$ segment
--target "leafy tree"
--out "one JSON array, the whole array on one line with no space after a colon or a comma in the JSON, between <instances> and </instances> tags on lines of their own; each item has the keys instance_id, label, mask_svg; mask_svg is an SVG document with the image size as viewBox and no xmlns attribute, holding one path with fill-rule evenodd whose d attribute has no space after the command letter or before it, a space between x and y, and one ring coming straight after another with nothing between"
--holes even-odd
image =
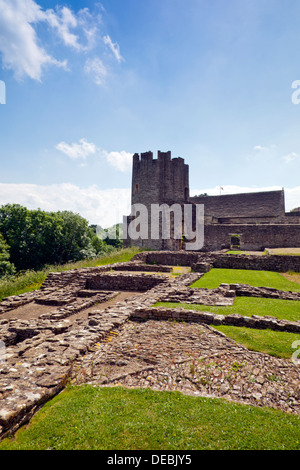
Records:
<instances>
[{"instance_id":1,"label":"leafy tree","mask_svg":"<svg viewBox=\"0 0 300 470\"><path fill-rule=\"evenodd\" d=\"M63 264L69 261L77 261L81 259L95 257L99 252L103 252L106 245L99 242L93 238L91 231L86 220L78 214L69 211L53 212L47 212L39 210L31 210L16 204L8 204L0 207L0 231L7 242L9 246L10 258L11 262L16 266L17 270L32 269L38 269L48 264Z\"/></svg>"},{"instance_id":2,"label":"leafy tree","mask_svg":"<svg viewBox=\"0 0 300 470\"><path fill-rule=\"evenodd\" d=\"M26 263L27 241L28 226L29 220L29 212L26 208L16 204L8 204L0 208L0 231L7 242L9 246L10 256L11 261L14 263L17 269L23 269Z\"/></svg>"},{"instance_id":3,"label":"leafy tree","mask_svg":"<svg viewBox=\"0 0 300 470\"><path fill-rule=\"evenodd\" d=\"M93 247L90 236L90 232L87 220L81 216L70 211L63 211L57 213L63 221L63 235L61 245L61 251L63 262L72 261L77 261L86 258L90 258L96 256L96 252Z\"/></svg>"},{"instance_id":4,"label":"leafy tree","mask_svg":"<svg viewBox=\"0 0 300 470\"><path fill-rule=\"evenodd\" d=\"M26 266L29 266L34 269L42 267L46 264L56 264L63 261L61 250L61 246L64 235L64 223L60 216L56 213L49 213L39 210L31 210L27 227L26 248Z\"/></svg>"},{"instance_id":5,"label":"leafy tree","mask_svg":"<svg viewBox=\"0 0 300 470\"><path fill-rule=\"evenodd\" d=\"M117 224L105 229L99 226L91 226L93 229L95 233L97 233L102 240L106 244L114 248L119 249L123 247L123 241L121 237L122 228L122 224Z\"/></svg>"},{"instance_id":6,"label":"leafy tree","mask_svg":"<svg viewBox=\"0 0 300 470\"><path fill-rule=\"evenodd\" d=\"M106 254L109 250L110 251L108 246L96 233L96 226L92 225L89 228L89 235L91 242L92 246L96 253L96 255Z\"/></svg>"},{"instance_id":7,"label":"leafy tree","mask_svg":"<svg viewBox=\"0 0 300 470\"><path fill-rule=\"evenodd\" d=\"M14 275L16 270L13 264L9 262L10 255L9 254L9 247L5 241L2 235L0 233L0 279L4 277Z\"/></svg>"}]
</instances>

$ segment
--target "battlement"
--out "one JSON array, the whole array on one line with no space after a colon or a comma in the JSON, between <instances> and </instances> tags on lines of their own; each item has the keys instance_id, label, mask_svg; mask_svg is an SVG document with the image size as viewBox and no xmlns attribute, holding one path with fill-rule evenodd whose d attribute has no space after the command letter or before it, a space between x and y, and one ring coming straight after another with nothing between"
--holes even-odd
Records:
<instances>
[{"instance_id":1,"label":"battlement","mask_svg":"<svg viewBox=\"0 0 300 470\"><path fill-rule=\"evenodd\" d=\"M153 161L153 153L152 151L148 151L140 154L136 153L133 156L133 162L135 163L142 162L146 162ZM180 161L184 164L184 159L180 157L174 158L172 159L171 155L171 151L163 152L158 150L157 155L157 161L170 161L175 162Z\"/></svg>"},{"instance_id":2,"label":"battlement","mask_svg":"<svg viewBox=\"0 0 300 470\"><path fill-rule=\"evenodd\" d=\"M188 201L189 195L189 169L182 157L172 158L171 151L164 152L160 151L157 152L157 159L153 159L153 152L150 151L139 154L135 153L133 157L132 178L132 204L141 203L147 205L154 203L167 203L184 202Z\"/></svg>"}]
</instances>

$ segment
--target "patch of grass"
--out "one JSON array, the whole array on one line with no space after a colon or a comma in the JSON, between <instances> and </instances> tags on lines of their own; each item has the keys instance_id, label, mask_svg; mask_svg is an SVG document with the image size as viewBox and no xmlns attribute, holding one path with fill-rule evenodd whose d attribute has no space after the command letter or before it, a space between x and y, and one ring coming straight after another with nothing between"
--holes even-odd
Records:
<instances>
[{"instance_id":1,"label":"patch of grass","mask_svg":"<svg viewBox=\"0 0 300 470\"><path fill-rule=\"evenodd\" d=\"M291 321L300 321L300 313L299 302L286 300L276 299L237 297L233 306L210 306L179 303L163 302L157 302L154 306L163 306L169 308L176 308L181 307L189 310L204 311L225 315L236 313L241 315L252 316L253 314L261 316L270 315L280 319L285 319ZM300 335L286 332L280 332L269 330L259 330L241 327L234 327L223 325L217 327L212 325L239 343L251 350L257 351L283 358L291 358L294 351L292 348L293 341L300 340Z\"/></svg>"},{"instance_id":2,"label":"patch of grass","mask_svg":"<svg viewBox=\"0 0 300 470\"><path fill-rule=\"evenodd\" d=\"M45 405L33 418L30 424L17 432L15 438L3 440L0 444L0 450L141 450L259 450L300 450L300 417L267 408L259 408L231 403L223 400L189 396L174 392L158 392L147 389L99 388L86 385L68 388Z\"/></svg>"},{"instance_id":3,"label":"patch of grass","mask_svg":"<svg viewBox=\"0 0 300 470\"><path fill-rule=\"evenodd\" d=\"M300 292L300 285L289 280L279 273L267 271L244 270L234 269L221 269L213 268L190 287L209 288L216 288L222 283L235 284L233 283L246 284L256 287L270 287L286 291Z\"/></svg>"},{"instance_id":4,"label":"patch of grass","mask_svg":"<svg viewBox=\"0 0 300 470\"><path fill-rule=\"evenodd\" d=\"M121 262L128 262L136 254L141 251L139 248L127 248L121 250L115 251L97 258L68 263L63 265L48 266L44 269L39 271L30 271L22 272L10 279L4 280L0 280L0 302L3 298L14 295L17 295L39 289L42 284L50 272L58 272L65 271L87 267L92 267Z\"/></svg>"},{"instance_id":5,"label":"patch of grass","mask_svg":"<svg viewBox=\"0 0 300 470\"><path fill-rule=\"evenodd\" d=\"M239 254L250 255L254 253L249 251L239 250L230 250L225 253L227 254ZM254 252L257 255L265 255L268 253L265 251L263 252Z\"/></svg>"},{"instance_id":6,"label":"patch of grass","mask_svg":"<svg viewBox=\"0 0 300 470\"><path fill-rule=\"evenodd\" d=\"M224 315L233 314L237 314L245 316L250 316L254 315L263 316L269 315L279 319L283 319L291 321L300 321L300 301L249 297L236 297L233 306L212 306L193 304L162 302L155 303L155 306L163 306L171 308L181 307L183 308L210 312Z\"/></svg>"},{"instance_id":7,"label":"patch of grass","mask_svg":"<svg viewBox=\"0 0 300 470\"><path fill-rule=\"evenodd\" d=\"M45 269L40 271L28 271L20 273L12 278L8 279L0 280L0 302L3 298L15 295L19 295L23 293L28 292L39 289L42 284L46 278L50 270Z\"/></svg>"},{"instance_id":8,"label":"patch of grass","mask_svg":"<svg viewBox=\"0 0 300 470\"><path fill-rule=\"evenodd\" d=\"M293 342L300 340L300 334L285 332L281 332L269 330L261 330L251 329L244 327L238 327L223 325L219 325L217 326L213 325L214 328L222 332L232 339L248 348L250 350L267 354L273 356L287 359L291 359L295 350L292 346Z\"/></svg>"}]
</instances>

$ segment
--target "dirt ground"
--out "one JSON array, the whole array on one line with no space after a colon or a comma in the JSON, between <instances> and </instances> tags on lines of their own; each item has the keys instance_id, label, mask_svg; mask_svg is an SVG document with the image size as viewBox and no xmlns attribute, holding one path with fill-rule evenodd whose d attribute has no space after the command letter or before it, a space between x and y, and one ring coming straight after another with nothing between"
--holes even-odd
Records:
<instances>
[{"instance_id":1,"label":"dirt ground","mask_svg":"<svg viewBox=\"0 0 300 470\"><path fill-rule=\"evenodd\" d=\"M271 254L278 255L276 254L291 255L300 255L300 248L275 248L273 249L268 249L268 252Z\"/></svg>"},{"instance_id":2,"label":"dirt ground","mask_svg":"<svg viewBox=\"0 0 300 470\"><path fill-rule=\"evenodd\" d=\"M6 312L0 318L9 320L14 319L30 320L38 318L42 314L51 312L56 310L56 307L47 305L42 305L32 302L31 303L18 307L10 311ZM121 292L114 297L114 298L102 303L96 304L89 308L81 311L75 314L70 317L75 320L79 318L84 319L88 319L88 313L96 309L98 310L102 310L109 306L111 306L118 302L122 302L129 298L138 294L140 294L136 292Z\"/></svg>"},{"instance_id":3,"label":"dirt ground","mask_svg":"<svg viewBox=\"0 0 300 470\"><path fill-rule=\"evenodd\" d=\"M285 273L283 274L282 274L285 278L293 282L300 284L300 273L295 273L291 274L289 273Z\"/></svg>"}]
</instances>

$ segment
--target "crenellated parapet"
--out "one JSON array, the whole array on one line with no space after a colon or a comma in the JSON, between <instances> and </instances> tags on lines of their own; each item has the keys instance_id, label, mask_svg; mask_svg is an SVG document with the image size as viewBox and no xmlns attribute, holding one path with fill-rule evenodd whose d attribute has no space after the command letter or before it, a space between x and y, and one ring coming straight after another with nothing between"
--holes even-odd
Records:
<instances>
[{"instance_id":1,"label":"crenellated parapet","mask_svg":"<svg viewBox=\"0 0 300 470\"><path fill-rule=\"evenodd\" d=\"M149 151L139 154L134 154L133 158L132 181L132 204L140 203L146 205L161 203L183 203L188 201L189 197L189 168L182 157L172 158L170 151L164 152L158 151L157 155L157 159L153 158L153 153Z\"/></svg>"}]
</instances>

